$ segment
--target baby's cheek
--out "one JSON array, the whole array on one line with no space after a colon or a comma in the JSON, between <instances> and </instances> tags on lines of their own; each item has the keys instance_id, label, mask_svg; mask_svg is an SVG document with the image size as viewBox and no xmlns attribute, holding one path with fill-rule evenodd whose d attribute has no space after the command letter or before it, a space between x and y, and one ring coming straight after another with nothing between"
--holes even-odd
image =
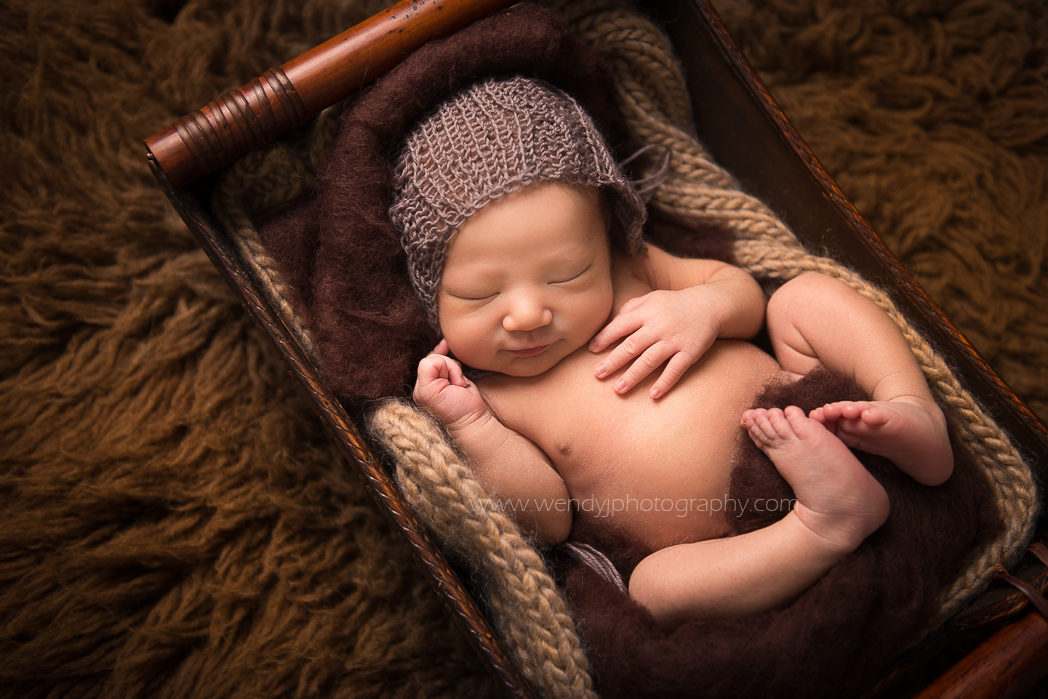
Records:
<instances>
[{"instance_id":1,"label":"baby's cheek","mask_svg":"<svg viewBox=\"0 0 1048 699\"><path fill-rule=\"evenodd\" d=\"M445 329L445 338L448 343L450 355L465 365L476 369L487 370L493 369L489 366L493 352L489 341L485 341L481 335L466 328L452 326Z\"/></svg>"}]
</instances>

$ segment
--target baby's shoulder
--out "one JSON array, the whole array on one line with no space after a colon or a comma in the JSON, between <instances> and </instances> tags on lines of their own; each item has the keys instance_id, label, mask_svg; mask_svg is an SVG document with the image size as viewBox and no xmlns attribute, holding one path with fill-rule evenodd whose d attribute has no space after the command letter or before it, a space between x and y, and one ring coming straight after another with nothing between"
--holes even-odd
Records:
<instances>
[{"instance_id":1,"label":"baby's shoulder","mask_svg":"<svg viewBox=\"0 0 1048 699\"><path fill-rule=\"evenodd\" d=\"M619 255L613 258L613 262L617 284L637 284L643 287L640 293L658 289L665 290L675 290L706 283L711 277L732 266L725 262L713 259L694 257L682 257L668 252L654 245L648 243L643 251L635 256ZM735 267L740 273L744 273L742 269Z\"/></svg>"}]
</instances>

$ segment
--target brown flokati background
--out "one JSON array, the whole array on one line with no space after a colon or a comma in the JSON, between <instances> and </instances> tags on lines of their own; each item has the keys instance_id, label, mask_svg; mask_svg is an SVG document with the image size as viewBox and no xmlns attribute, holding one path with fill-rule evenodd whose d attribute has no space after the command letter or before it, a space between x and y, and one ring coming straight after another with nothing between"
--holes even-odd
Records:
<instances>
[{"instance_id":1,"label":"brown flokati background","mask_svg":"<svg viewBox=\"0 0 1048 699\"><path fill-rule=\"evenodd\" d=\"M310 0L300 2L129 0L6 0L0 7L0 376L0 695L213 696L339 695L344 696L483 696L498 691L392 529L334 450L277 355L253 325L150 178L141 141L168 123L380 10L385 2ZM1048 242L1048 20L1042 2L913 0L891 10L876 0L858 0L840 8L818 0L716 0L729 29L843 191L1001 376L1037 414L1048 416L1048 283L1043 273Z\"/></svg>"}]
</instances>

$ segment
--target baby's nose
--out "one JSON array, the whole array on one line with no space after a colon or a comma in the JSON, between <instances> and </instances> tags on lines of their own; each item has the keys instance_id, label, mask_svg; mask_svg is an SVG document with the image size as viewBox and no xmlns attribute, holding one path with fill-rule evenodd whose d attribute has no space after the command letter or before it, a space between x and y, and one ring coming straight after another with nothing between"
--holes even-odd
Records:
<instances>
[{"instance_id":1,"label":"baby's nose","mask_svg":"<svg viewBox=\"0 0 1048 699\"><path fill-rule=\"evenodd\" d=\"M503 326L505 330L513 332L524 332L533 330L552 323L552 311L542 300L539 296L528 294L521 294L514 298L503 320Z\"/></svg>"}]
</instances>

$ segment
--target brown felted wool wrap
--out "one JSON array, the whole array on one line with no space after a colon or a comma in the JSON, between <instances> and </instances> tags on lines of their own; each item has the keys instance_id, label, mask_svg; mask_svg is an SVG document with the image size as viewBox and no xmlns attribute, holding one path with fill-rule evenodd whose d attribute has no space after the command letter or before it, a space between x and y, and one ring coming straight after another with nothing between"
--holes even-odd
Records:
<instances>
[{"instance_id":1,"label":"brown felted wool wrap","mask_svg":"<svg viewBox=\"0 0 1048 699\"><path fill-rule=\"evenodd\" d=\"M321 365L336 392L367 398L403 394L419 360L438 340L408 281L404 254L389 219L391 163L403 138L416 121L446 97L484 76L524 74L545 80L572 95L590 114L617 159L627 150L625 131L597 56L573 38L555 15L537 6L522 4L483 20L447 38L426 44L368 90L347 110L315 195L261 226L260 235L290 283L298 292L300 304L314 334Z\"/></svg>"}]
</instances>

